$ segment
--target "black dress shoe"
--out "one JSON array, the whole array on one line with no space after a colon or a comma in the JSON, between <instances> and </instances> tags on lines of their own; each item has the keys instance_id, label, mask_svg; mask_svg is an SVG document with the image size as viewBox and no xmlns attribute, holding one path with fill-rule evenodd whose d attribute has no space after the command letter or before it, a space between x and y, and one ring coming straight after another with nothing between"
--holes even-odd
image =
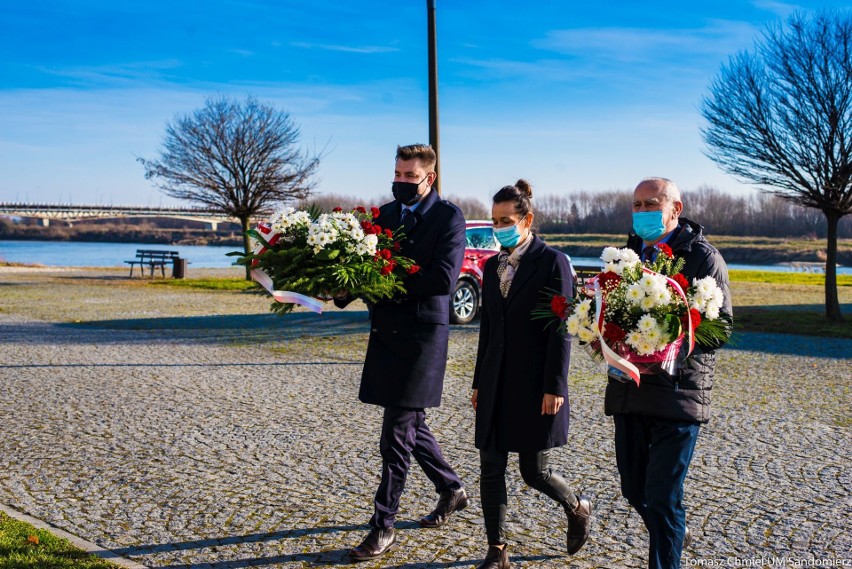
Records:
<instances>
[{"instance_id":1,"label":"black dress shoe","mask_svg":"<svg viewBox=\"0 0 852 569\"><path fill-rule=\"evenodd\" d=\"M463 487L459 489L441 492L436 508L429 514L420 519L419 523L421 527L428 528L438 527L444 524L452 513L458 511L462 510L469 505L469 499Z\"/></svg>"},{"instance_id":2,"label":"black dress shoe","mask_svg":"<svg viewBox=\"0 0 852 569\"><path fill-rule=\"evenodd\" d=\"M349 555L353 561L364 561L376 558L382 555L392 548L395 542L394 528L384 529L372 528L370 532L360 545L350 550Z\"/></svg>"},{"instance_id":3,"label":"black dress shoe","mask_svg":"<svg viewBox=\"0 0 852 569\"><path fill-rule=\"evenodd\" d=\"M568 553L573 554L579 551L588 539L590 532L590 518L592 510L592 502L587 498L582 496L578 496L578 505L572 510L566 510L568 521L567 537L566 544Z\"/></svg>"},{"instance_id":4,"label":"black dress shoe","mask_svg":"<svg viewBox=\"0 0 852 569\"><path fill-rule=\"evenodd\" d=\"M476 569L508 569L512 566L509 561L508 550L507 546L505 544L502 549L497 546L490 545L486 556L483 562L476 567Z\"/></svg>"}]
</instances>

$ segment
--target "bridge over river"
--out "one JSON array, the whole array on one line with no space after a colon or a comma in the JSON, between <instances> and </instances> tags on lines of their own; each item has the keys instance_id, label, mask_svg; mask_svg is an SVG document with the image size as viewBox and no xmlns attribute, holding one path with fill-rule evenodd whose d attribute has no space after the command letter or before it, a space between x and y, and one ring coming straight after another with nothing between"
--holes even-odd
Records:
<instances>
[{"instance_id":1,"label":"bridge over river","mask_svg":"<svg viewBox=\"0 0 852 569\"><path fill-rule=\"evenodd\" d=\"M190 208L168 207L96 205L10 203L0 202L0 216L6 216L37 219L45 226L49 225L51 220L64 222L69 225L82 220L134 217L169 218L197 221L208 224L209 229L216 230L219 223L234 222L238 220L211 208Z\"/></svg>"}]
</instances>

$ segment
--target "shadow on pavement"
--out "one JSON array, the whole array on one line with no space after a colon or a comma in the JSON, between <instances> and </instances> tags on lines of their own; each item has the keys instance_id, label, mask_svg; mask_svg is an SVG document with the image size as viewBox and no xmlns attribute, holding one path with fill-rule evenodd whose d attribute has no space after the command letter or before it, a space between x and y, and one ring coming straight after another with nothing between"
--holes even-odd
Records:
<instances>
[{"instance_id":1,"label":"shadow on pavement","mask_svg":"<svg viewBox=\"0 0 852 569\"><path fill-rule=\"evenodd\" d=\"M220 538L213 538L181 542L171 542L156 544L148 544L112 550L115 554L132 556L147 555L163 551L174 551L206 548L243 543L249 543L271 541L290 538L300 538L308 535L334 533L336 532L360 530L367 531L369 528L367 524L360 524L356 525L324 526L245 535Z\"/></svg>"},{"instance_id":2,"label":"shadow on pavement","mask_svg":"<svg viewBox=\"0 0 852 569\"><path fill-rule=\"evenodd\" d=\"M365 524L357 525L324 526L219 538L157 544L150 544L112 550L113 553L123 556L135 557L154 554L160 552L210 548L219 546L279 540L317 534L325 534L346 531L366 531L370 528ZM205 567L222 567L235 568L282 564L298 562L318 567L355 564L348 558L349 548L333 550L279 555L275 556L225 560L201 563ZM398 565L387 565L387 569L437 569L455 567L469 567L478 563L482 559L472 559L447 562L415 562ZM512 556L514 561L539 561L557 558L557 555ZM188 569L198 566L199 563L187 564L151 565L151 569ZM397 530L413 529L419 527L415 521L408 523L396 523Z\"/></svg>"},{"instance_id":3,"label":"shadow on pavement","mask_svg":"<svg viewBox=\"0 0 852 569\"><path fill-rule=\"evenodd\" d=\"M786 334L751 332L735 332L730 342L723 349L732 350L750 351L766 353L824 358L852 359L852 339L840 338L805 336Z\"/></svg>"}]
</instances>

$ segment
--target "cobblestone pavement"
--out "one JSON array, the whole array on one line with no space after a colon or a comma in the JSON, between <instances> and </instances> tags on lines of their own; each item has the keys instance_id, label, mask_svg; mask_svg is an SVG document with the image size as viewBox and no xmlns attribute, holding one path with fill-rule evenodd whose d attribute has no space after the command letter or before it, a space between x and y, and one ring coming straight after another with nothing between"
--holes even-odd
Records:
<instances>
[{"instance_id":1,"label":"cobblestone pavement","mask_svg":"<svg viewBox=\"0 0 852 569\"><path fill-rule=\"evenodd\" d=\"M356 402L367 329L364 311L334 311L318 317L300 312L281 319L265 313L266 302L251 296L128 289L114 297L89 285L90 296L46 290L44 300L56 303L53 312L41 305L40 319L23 316L15 299L26 280L0 277L0 365L0 501L151 567L322 567L348 564L344 553L365 535L379 466L377 442L380 409ZM852 465L849 458L852 390L852 341L742 334L735 348L720 351L713 420L702 430L684 496L695 541L684 555L685 565L724 559L852 559ZM522 484L516 468L510 470L510 548L516 567L644 568L648 534L620 496L614 460L611 421L603 416L603 376L586 355L577 348L570 375L572 415L570 444L557 452L554 467L595 502L592 539L576 556L564 554L564 521L557 507ZM435 492L416 465L411 471L398 522L398 546L391 555L360 567L441 568L474 566L486 550L478 497L478 458L472 443L473 418L468 401L477 326L454 327L443 407L429 411L430 426L467 484L474 504L441 529L420 530L415 521L434 506Z\"/></svg>"}]
</instances>

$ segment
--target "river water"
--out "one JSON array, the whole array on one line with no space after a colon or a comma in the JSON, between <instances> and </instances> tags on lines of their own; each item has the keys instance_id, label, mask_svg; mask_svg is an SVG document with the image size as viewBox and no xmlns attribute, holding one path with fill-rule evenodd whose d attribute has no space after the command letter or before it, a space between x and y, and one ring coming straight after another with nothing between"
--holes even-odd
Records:
<instances>
[{"instance_id":1,"label":"river water","mask_svg":"<svg viewBox=\"0 0 852 569\"><path fill-rule=\"evenodd\" d=\"M188 260L191 268L225 268L233 265L233 257L227 257L226 253L238 250L234 246L200 246L180 245L174 246L153 244L53 241L0 241L0 261L36 264L50 266L79 267L127 267L124 261L134 259L136 249L143 249L177 251L180 257ZM794 271L789 265L759 265L729 264L729 269L750 270ZM596 258L577 257L571 259L575 265L599 265L600 261ZM852 274L852 267L838 267L837 274Z\"/></svg>"}]
</instances>

